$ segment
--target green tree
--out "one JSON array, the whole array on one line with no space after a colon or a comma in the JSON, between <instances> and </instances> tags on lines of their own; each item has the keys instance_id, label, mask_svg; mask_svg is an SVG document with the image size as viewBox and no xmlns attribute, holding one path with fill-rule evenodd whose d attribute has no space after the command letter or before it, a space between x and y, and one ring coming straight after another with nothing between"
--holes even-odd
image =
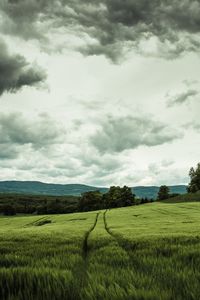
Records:
<instances>
[{"instance_id":1,"label":"green tree","mask_svg":"<svg viewBox=\"0 0 200 300\"><path fill-rule=\"evenodd\" d=\"M11 216L16 215L16 211L14 206L12 205L6 204L8 205L4 205L3 210L4 215L9 216Z\"/></svg>"},{"instance_id":2,"label":"green tree","mask_svg":"<svg viewBox=\"0 0 200 300\"><path fill-rule=\"evenodd\" d=\"M134 204L135 200L135 195L133 193L131 188L127 186L123 186L125 187L121 188L121 194L122 202L123 206L129 206Z\"/></svg>"},{"instance_id":3,"label":"green tree","mask_svg":"<svg viewBox=\"0 0 200 300\"><path fill-rule=\"evenodd\" d=\"M106 205L107 208L111 208L120 207L129 206L134 204L135 196L132 192L131 188L126 186L125 186L121 188L118 186L111 186L107 194L104 195L104 197Z\"/></svg>"},{"instance_id":4,"label":"green tree","mask_svg":"<svg viewBox=\"0 0 200 300\"><path fill-rule=\"evenodd\" d=\"M198 163L196 169L195 169L192 167L189 172L190 180L190 182L188 186L188 189L187 189L189 193L194 193L200 190L200 163Z\"/></svg>"},{"instance_id":5,"label":"green tree","mask_svg":"<svg viewBox=\"0 0 200 300\"><path fill-rule=\"evenodd\" d=\"M121 198L120 187L118 186L111 186L108 192L105 196L106 207L109 208L121 207L120 206L120 202Z\"/></svg>"},{"instance_id":6,"label":"green tree","mask_svg":"<svg viewBox=\"0 0 200 300\"><path fill-rule=\"evenodd\" d=\"M169 198L170 197L169 192L169 187L165 186L167 185L162 185L159 190L158 195L158 200L164 200Z\"/></svg>"},{"instance_id":7,"label":"green tree","mask_svg":"<svg viewBox=\"0 0 200 300\"><path fill-rule=\"evenodd\" d=\"M78 206L78 210L83 211L87 211L96 210L104 208L103 195L98 191L90 191L82 194L79 200Z\"/></svg>"},{"instance_id":8,"label":"green tree","mask_svg":"<svg viewBox=\"0 0 200 300\"><path fill-rule=\"evenodd\" d=\"M62 206L59 200L57 199L53 200L50 200L47 204L46 213L49 214L58 214L62 212Z\"/></svg>"}]
</instances>

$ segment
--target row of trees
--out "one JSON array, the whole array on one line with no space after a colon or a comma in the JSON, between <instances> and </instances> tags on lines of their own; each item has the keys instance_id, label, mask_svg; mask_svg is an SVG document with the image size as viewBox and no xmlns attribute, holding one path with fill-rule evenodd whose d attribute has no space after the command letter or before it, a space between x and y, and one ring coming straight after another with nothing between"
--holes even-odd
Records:
<instances>
[{"instance_id":1,"label":"row of trees","mask_svg":"<svg viewBox=\"0 0 200 300\"><path fill-rule=\"evenodd\" d=\"M0 214L2 213L6 215L15 215L16 213L31 214L54 214L69 213L81 211L86 211L102 209L121 207L142 204L148 203L154 201L148 198L140 199L136 198L131 188L127 186L122 187L116 186L112 186L107 193L103 194L98 191L85 192L81 197L67 196L60 197L46 196L22 195L0 194ZM195 193L200 191L200 162L196 168L191 168L189 174L190 178L190 182L188 186L188 193ZM157 200L161 201L167 199L177 196L179 194L171 194L169 189L166 185L162 185L159 190Z\"/></svg>"},{"instance_id":2,"label":"row of trees","mask_svg":"<svg viewBox=\"0 0 200 300\"><path fill-rule=\"evenodd\" d=\"M154 201L151 199L145 198L137 199L133 193L131 188L126 186L122 187L116 186L112 186L106 194L103 194L98 191L90 191L82 194L81 197L54 197L23 195L0 195L0 213L10 216L18 214L61 214L77 212L82 211L90 211L94 210L112 208L128 206L141 204L145 204Z\"/></svg>"},{"instance_id":3,"label":"row of trees","mask_svg":"<svg viewBox=\"0 0 200 300\"><path fill-rule=\"evenodd\" d=\"M59 214L77 212L77 206L79 197L71 196L43 196L31 195L9 194L0 194L0 214L8 215L23 214Z\"/></svg>"},{"instance_id":4,"label":"row of trees","mask_svg":"<svg viewBox=\"0 0 200 300\"><path fill-rule=\"evenodd\" d=\"M126 186L122 187L122 188L118 186L111 186L108 192L104 194L103 194L98 191L94 191L83 193L81 197L80 198L78 206L78 210L83 211L87 211L100 209L104 209L120 207L129 206L134 205L136 200L135 196L132 192L131 188Z\"/></svg>"},{"instance_id":5,"label":"row of trees","mask_svg":"<svg viewBox=\"0 0 200 300\"><path fill-rule=\"evenodd\" d=\"M0 206L0 215L1 213L5 215L10 216L18 214L35 214L39 215L48 214L61 214L72 213L77 212L77 204L71 205L66 205L58 200L54 200L52 201L51 201L46 204L42 204L36 207L34 206L35 207L32 206L27 209L14 203L10 204L4 204Z\"/></svg>"},{"instance_id":6,"label":"row of trees","mask_svg":"<svg viewBox=\"0 0 200 300\"><path fill-rule=\"evenodd\" d=\"M143 198L140 199L136 197L131 188L127 186L122 187L116 186L111 186L108 192L104 194L98 191L92 191L84 193L82 195L79 200L78 209L78 211L89 211L101 209L108 209L112 208L125 207L129 206L150 203L155 201L153 199Z\"/></svg>"},{"instance_id":7,"label":"row of trees","mask_svg":"<svg viewBox=\"0 0 200 300\"><path fill-rule=\"evenodd\" d=\"M80 198L78 206L78 210L81 211L95 210L107 208L112 208L128 206L148 203L154 201L151 199L137 199L133 193L131 188L126 186L122 187L116 186L112 186L106 194L102 194L98 191L88 192L84 193ZM195 169L191 167L189 174L190 178L190 182L188 186L188 193L194 193L200 190L200 162ZM169 187L165 185L162 185L158 192L157 200L161 201L164 200L175 197L179 195L178 193L170 193Z\"/></svg>"}]
</instances>

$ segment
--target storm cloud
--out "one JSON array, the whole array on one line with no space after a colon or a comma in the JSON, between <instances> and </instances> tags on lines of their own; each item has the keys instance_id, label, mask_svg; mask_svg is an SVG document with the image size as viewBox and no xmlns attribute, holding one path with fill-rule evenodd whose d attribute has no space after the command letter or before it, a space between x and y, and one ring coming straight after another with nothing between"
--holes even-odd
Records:
<instances>
[{"instance_id":1,"label":"storm cloud","mask_svg":"<svg viewBox=\"0 0 200 300\"><path fill-rule=\"evenodd\" d=\"M41 83L46 79L46 75L42 69L36 66L31 66L22 55L11 55L8 50L6 44L0 39L0 95L6 92L15 92L19 90L25 86L35 86Z\"/></svg>"},{"instance_id":2,"label":"storm cloud","mask_svg":"<svg viewBox=\"0 0 200 300\"><path fill-rule=\"evenodd\" d=\"M92 40L83 47L79 47L79 51L85 54L92 55L104 54L115 62L125 52L133 48L142 51L140 45L141 41L148 41L155 37L154 41L159 51L158 55L168 58L174 58L188 51L199 51L200 47L200 41L198 35L200 28L200 1L192 0L175 1L155 0L150 1L146 0L101 0L97 1L88 0L84 1L76 0L60 0L56 1L48 0L39 1L35 0L3 0L0 5L2 20L1 31L15 35L19 35L26 39L34 38L47 40L47 28L51 29L64 28L77 36L82 34L84 39L86 33Z\"/></svg>"},{"instance_id":3,"label":"storm cloud","mask_svg":"<svg viewBox=\"0 0 200 300\"><path fill-rule=\"evenodd\" d=\"M101 126L91 138L91 142L93 146L103 153L108 152L121 152L125 150L134 149L138 148L140 146L155 146L174 141L176 139L182 137L182 134L175 131L166 125L155 121L148 117L134 117L130 116L122 117L114 117L108 116Z\"/></svg>"}]
</instances>

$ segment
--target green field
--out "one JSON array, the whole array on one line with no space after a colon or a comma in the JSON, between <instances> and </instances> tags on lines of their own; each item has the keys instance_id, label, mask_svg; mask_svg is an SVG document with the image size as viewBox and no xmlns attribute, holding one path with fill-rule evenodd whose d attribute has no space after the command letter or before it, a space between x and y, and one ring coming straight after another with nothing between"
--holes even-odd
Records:
<instances>
[{"instance_id":1,"label":"green field","mask_svg":"<svg viewBox=\"0 0 200 300\"><path fill-rule=\"evenodd\" d=\"M172 299L177 300L200 299L200 202L189 202L172 204L168 203L156 203L97 212L80 213L64 215L0 217L0 299L18 300L25 299L35 300L40 299L52 300L57 299L111 300L120 299L155 300L159 299L164 300Z\"/></svg>"}]
</instances>

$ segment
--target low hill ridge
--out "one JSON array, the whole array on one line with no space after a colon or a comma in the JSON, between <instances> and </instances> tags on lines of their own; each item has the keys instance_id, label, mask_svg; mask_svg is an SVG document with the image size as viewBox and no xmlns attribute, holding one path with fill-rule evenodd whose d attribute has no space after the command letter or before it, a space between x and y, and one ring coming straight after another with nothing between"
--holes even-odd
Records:
<instances>
[{"instance_id":1,"label":"low hill ridge","mask_svg":"<svg viewBox=\"0 0 200 300\"><path fill-rule=\"evenodd\" d=\"M38 181L0 181L0 193L22 193L26 194L45 195L59 196L70 195L74 195L76 196L88 191L100 190L102 193L107 192L108 188L104 187L98 187L81 184L58 184L46 183ZM158 186L136 186L132 188L136 196L139 197L156 198L159 188ZM186 185L175 185L173 186L169 186L171 193L177 193L182 194L186 193Z\"/></svg>"}]
</instances>

